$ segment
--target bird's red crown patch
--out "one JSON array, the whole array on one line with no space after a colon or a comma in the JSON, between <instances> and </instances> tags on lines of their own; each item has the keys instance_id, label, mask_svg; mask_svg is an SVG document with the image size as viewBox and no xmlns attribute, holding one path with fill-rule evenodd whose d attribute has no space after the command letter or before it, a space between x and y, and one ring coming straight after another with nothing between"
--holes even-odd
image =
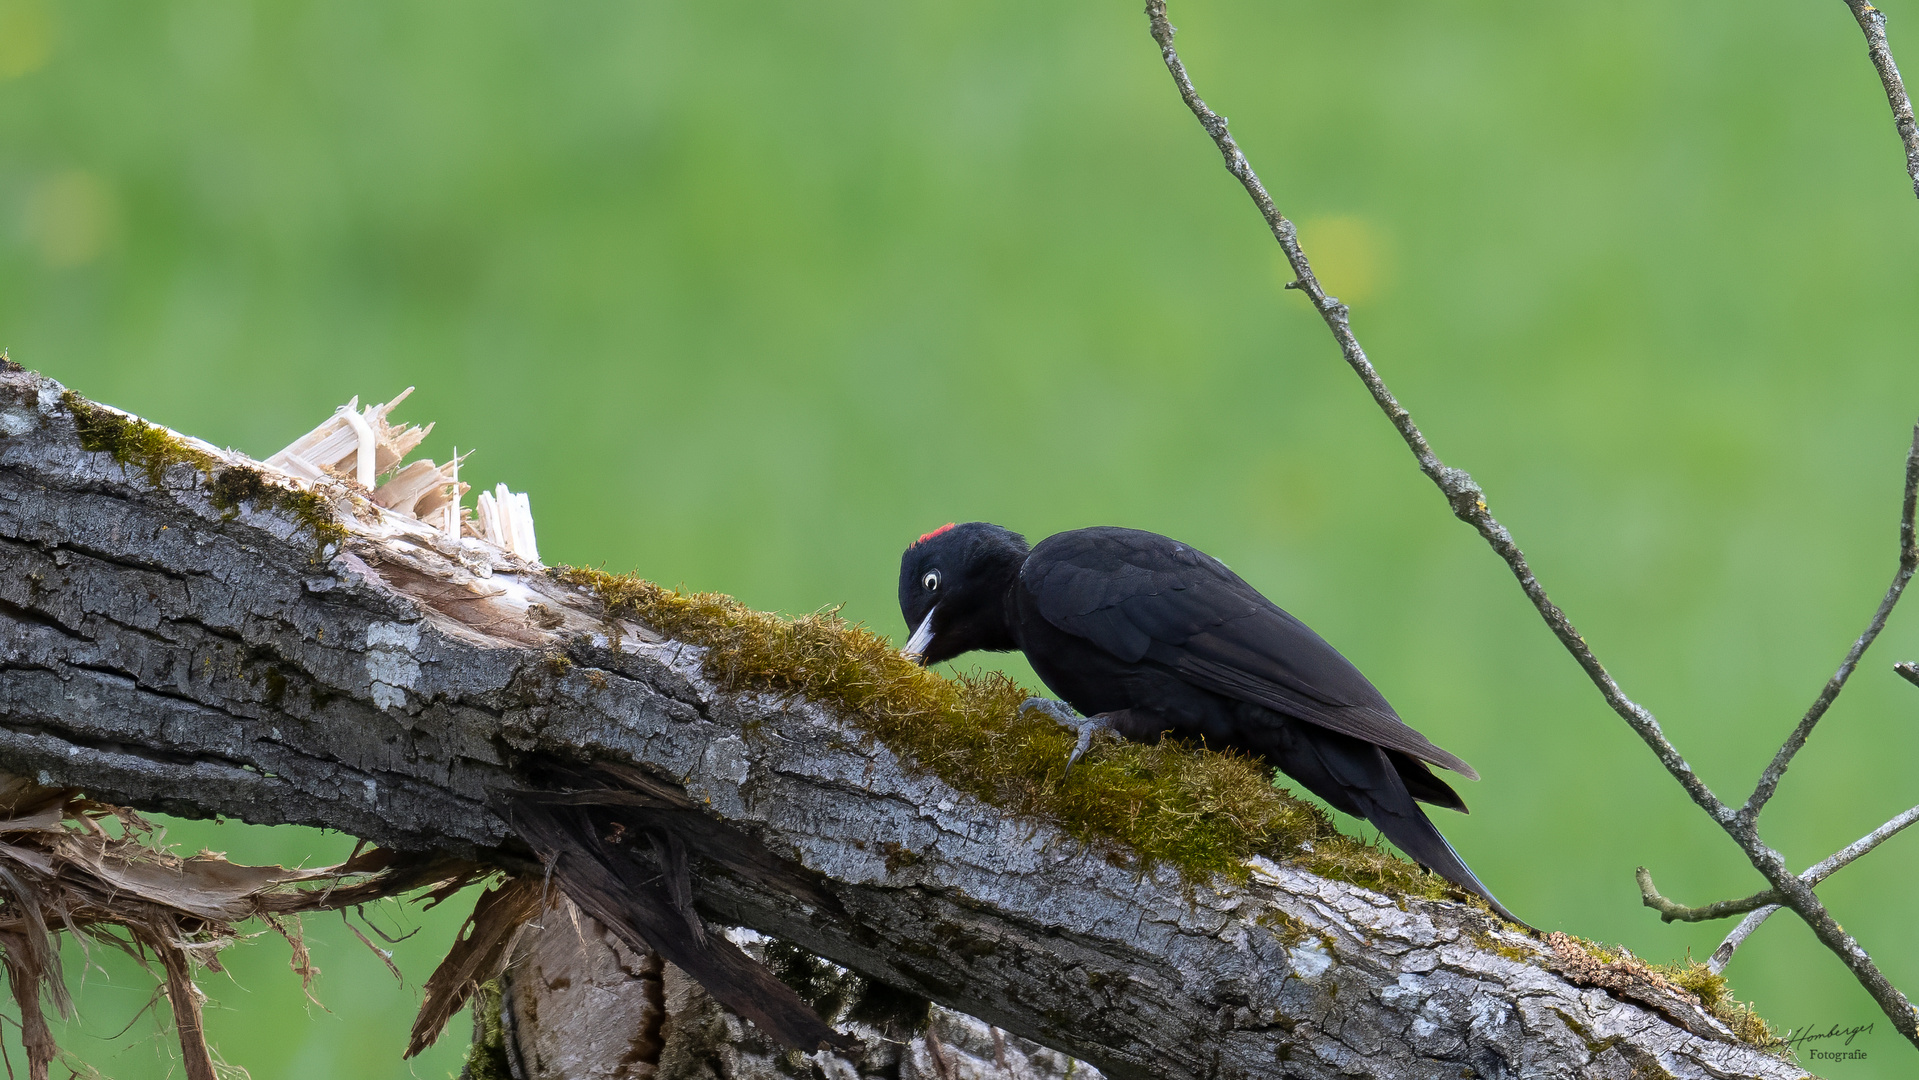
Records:
<instances>
[{"instance_id":1,"label":"bird's red crown patch","mask_svg":"<svg viewBox=\"0 0 1919 1080\"><path fill-rule=\"evenodd\" d=\"M916 543L923 543L931 539L935 538L956 527L956 523L950 522L925 534L921 535Z\"/></svg>"}]
</instances>

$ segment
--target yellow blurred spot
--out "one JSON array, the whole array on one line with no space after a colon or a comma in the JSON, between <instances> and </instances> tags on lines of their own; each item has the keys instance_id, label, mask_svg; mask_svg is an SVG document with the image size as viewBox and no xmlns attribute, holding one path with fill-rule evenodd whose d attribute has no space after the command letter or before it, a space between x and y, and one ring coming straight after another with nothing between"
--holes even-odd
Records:
<instances>
[{"instance_id":1,"label":"yellow blurred spot","mask_svg":"<svg viewBox=\"0 0 1919 1080\"><path fill-rule=\"evenodd\" d=\"M19 77L36 71L43 67L51 55L53 40L53 19L51 11L43 0L0 0L0 79Z\"/></svg>"},{"instance_id":2,"label":"yellow blurred spot","mask_svg":"<svg viewBox=\"0 0 1919 1080\"><path fill-rule=\"evenodd\" d=\"M26 233L48 264L59 269L85 265L97 258L113 238L119 220L113 193L102 178L83 170L70 170L46 178L29 193L25 209Z\"/></svg>"},{"instance_id":3,"label":"yellow blurred spot","mask_svg":"<svg viewBox=\"0 0 1919 1080\"><path fill-rule=\"evenodd\" d=\"M1365 218L1350 215L1308 219L1298 224L1300 242L1322 287L1330 294L1349 304L1362 303L1383 293L1390 279L1392 264L1390 240L1380 226ZM1287 280L1291 280L1290 270L1284 270Z\"/></svg>"}]
</instances>

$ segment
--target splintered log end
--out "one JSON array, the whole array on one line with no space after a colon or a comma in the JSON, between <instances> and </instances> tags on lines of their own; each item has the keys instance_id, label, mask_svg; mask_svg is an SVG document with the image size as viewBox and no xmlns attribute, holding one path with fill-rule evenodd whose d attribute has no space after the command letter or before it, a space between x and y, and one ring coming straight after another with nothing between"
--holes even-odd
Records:
<instances>
[{"instance_id":1,"label":"splintered log end","mask_svg":"<svg viewBox=\"0 0 1919 1080\"><path fill-rule=\"evenodd\" d=\"M477 540L506 552L537 568L540 564L528 494L511 492L503 482L492 493L482 492L471 512L461 502L471 486L459 480L460 467L471 451L440 465L427 458L406 461L434 426L395 425L388 417L415 389L410 387L388 402L361 407L356 396L315 427L261 464L291 479L312 486L337 484L374 505L378 524L418 522L437 530L449 541Z\"/></svg>"}]
</instances>

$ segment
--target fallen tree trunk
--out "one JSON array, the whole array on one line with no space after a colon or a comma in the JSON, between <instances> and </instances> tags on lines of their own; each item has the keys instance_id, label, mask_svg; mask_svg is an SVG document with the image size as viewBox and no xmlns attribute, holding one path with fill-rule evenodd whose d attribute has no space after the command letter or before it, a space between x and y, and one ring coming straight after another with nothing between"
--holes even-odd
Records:
<instances>
[{"instance_id":1,"label":"fallen tree trunk","mask_svg":"<svg viewBox=\"0 0 1919 1080\"><path fill-rule=\"evenodd\" d=\"M1200 882L984 804L903 761L826 703L778 693L729 691L707 676L702 649L610 615L600 598L504 551L389 515L344 488L285 489L240 456L135 431L83 444L75 413L99 408L17 368L0 373L0 768L151 811L330 827L405 851L436 851L524 870L532 863L509 818L514 799L555 763L609 762L644 775L708 827L781 861L815 890L804 896L724 859L691 859L689 889L698 912L715 925L749 927L1091 1063L1113 1077L1367 1076L1388 1077L1803 1077L1804 1071L1741 1042L1694 999L1643 970L1514 933L1467 905L1384 895L1255 858L1244 882Z\"/></svg>"}]
</instances>

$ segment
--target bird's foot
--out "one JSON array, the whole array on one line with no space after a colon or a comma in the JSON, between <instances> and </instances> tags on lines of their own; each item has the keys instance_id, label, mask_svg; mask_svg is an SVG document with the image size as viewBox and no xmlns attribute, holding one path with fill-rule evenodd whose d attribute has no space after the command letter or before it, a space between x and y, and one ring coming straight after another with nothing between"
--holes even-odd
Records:
<instances>
[{"instance_id":1,"label":"bird's foot","mask_svg":"<svg viewBox=\"0 0 1919 1080\"><path fill-rule=\"evenodd\" d=\"M1035 696L1027 699L1021 705L1022 712L1030 708L1044 713L1063 725L1075 729L1078 734L1076 744L1067 761L1063 775L1070 774L1071 770L1087 751L1096 732L1114 730L1111 721L1105 716L1082 717L1064 702Z\"/></svg>"},{"instance_id":2,"label":"bird's foot","mask_svg":"<svg viewBox=\"0 0 1919 1080\"><path fill-rule=\"evenodd\" d=\"M1033 695L1022 702L1018 711L1022 713L1029 709L1040 711L1063 725L1076 727L1082 719L1079 714L1063 701Z\"/></svg>"},{"instance_id":3,"label":"bird's foot","mask_svg":"<svg viewBox=\"0 0 1919 1080\"><path fill-rule=\"evenodd\" d=\"M1075 747L1069 756L1063 775L1070 774L1072 768L1089 749L1095 733L1102 731L1113 732L1114 728L1111 721L1104 714L1084 719L1075 725L1078 735Z\"/></svg>"}]
</instances>

